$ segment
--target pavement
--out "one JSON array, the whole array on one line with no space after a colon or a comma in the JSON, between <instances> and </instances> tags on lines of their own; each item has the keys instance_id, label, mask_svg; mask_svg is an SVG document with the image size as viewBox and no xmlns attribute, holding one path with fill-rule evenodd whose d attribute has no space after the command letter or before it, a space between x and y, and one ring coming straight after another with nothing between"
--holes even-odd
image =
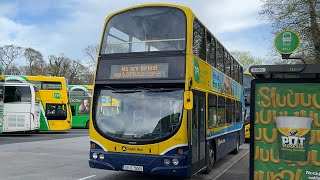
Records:
<instances>
[{"instance_id":1,"label":"pavement","mask_svg":"<svg viewBox=\"0 0 320 180\"><path fill-rule=\"evenodd\" d=\"M234 180L238 179L245 180L249 180L249 152L244 156L235 164L218 179L220 180Z\"/></svg>"},{"instance_id":2,"label":"pavement","mask_svg":"<svg viewBox=\"0 0 320 180\"><path fill-rule=\"evenodd\" d=\"M89 148L88 129L73 129L66 132L32 134L32 135L10 134L0 135L0 179L11 180L57 180L134 180L154 180L173 179L178 180L183 178L160 176L154 176L131 172L120 172L88 168ZM218 180L241 179L245 180L249 179L249 144L245 144L240 147L240 152L236 155L230 154L219 160L215 165L211 173L207 175L203 174L196 175L189 179L202 180Z\"/></svg>"}]
</instances>

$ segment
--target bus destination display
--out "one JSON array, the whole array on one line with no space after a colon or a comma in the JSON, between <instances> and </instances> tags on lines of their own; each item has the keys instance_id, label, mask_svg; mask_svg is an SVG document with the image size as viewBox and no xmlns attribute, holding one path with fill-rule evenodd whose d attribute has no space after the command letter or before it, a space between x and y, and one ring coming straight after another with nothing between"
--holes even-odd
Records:
<instances>
[{"instance_id":1,"label":"bus destination display","mask_svg":"<svg viewBox=\"0 0 320 180\"><path fill-rule=\"evenodd\" d=\"M154 63L152 64L136 64L116 65L111 65L111 70L110 79L137 79L156 78L167 78L168 76L168 63Z\"/></svg>"}]
</instances>

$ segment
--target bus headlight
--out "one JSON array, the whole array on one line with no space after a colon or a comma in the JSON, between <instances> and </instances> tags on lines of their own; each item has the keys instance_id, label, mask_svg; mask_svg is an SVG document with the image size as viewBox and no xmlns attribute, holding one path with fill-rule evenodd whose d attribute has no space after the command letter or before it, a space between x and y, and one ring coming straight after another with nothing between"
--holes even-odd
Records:
<instances>
[{"instance_id":1,"label":"bus headlight","mask_svg":"<svg viewBox=\"0 0 320 180\"><path fill-rule=\"evenodd\" d=\"M97 159L98 155L97 153L93 153L92 155L93 159Z\"/></svg>"},{"instance_id":2,"label":"bus headlight","mask_svg":"<svg viewBox=\"0 0 320 180\"><path fill-rule=\"evenodd\" d=\"M99 157L100 160L104 160L104 154L100 154Z\"/></svg>"},{"instance_id":3,"label":"bus headlight","mask_svg":"<svg viewBox=\"0 0 320 180\"><path fill-rule=\"evenodd\" d=\"M175 158L172 160L173 165L175 165L175 166L179 164L179 160Z\"/></svg>"},{"instance_id":4,"label":"bus headlight","mask_svg":"<svg viewBox=\"0 0 320 180\"><path fill-rule=\"evenodd\" d=\"M170 160L168 159L164 159L163 163L164 161L164 165L168 165L167 166L170 164Z\"/></svg>"}]
</instances>

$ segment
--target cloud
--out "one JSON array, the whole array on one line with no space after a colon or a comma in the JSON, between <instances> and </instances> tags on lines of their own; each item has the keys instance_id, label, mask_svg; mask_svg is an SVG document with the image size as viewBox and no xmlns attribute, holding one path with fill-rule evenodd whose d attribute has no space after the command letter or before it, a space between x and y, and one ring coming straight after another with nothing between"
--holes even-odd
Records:
<instances>
[{"instance_id":1,"label":"cloud","mask_svg":"<svg viewBox=\"0 0 320 180\"><path fill-rule=\"evenodd\" d=\"M85 59L82 50L85 46L92 44L98 44L101 38L104 22L107 15L118 10L131 6L146 3L153 3L159 1L141 0L122 0L116 1L86 0L50 1L52 0L42 1L33 0L31 1L8 1L11 3L0 3L0 46L7 44L13 44L25 47L32 47L42 52L45 57L50 55L63 53L68 56L75 59ZM239 1L235 0L222 1L218 0L208 1L201 3L198 1L172 0L164 0L163 3L178 4L190 7L200 19L218 39L228 36L228 34L235 32L260 26L262 23L257 20L258 14L262 4L260 1L254 0ZM232 44L239 44L238 42L226 41ZM241 34L236 35L241 37Z\"/></svg>"},{"instance_id":2,"label":"cloud","mask_svg":"<svg viewBox=\"0 0 320 180\"><path fill-rule=\"evenodd\" d=\"M47 47L48 47L46 43L48 42L52 46L58 45L55 43L61 39L62 35L55 33L49 35L44 31L36 26L32 25L25 25L5 17L0 17L0 36L1 42L0 40L0 45L4 45L13 44L18 46L27 47L32 47L37 49L43 52L43 51L47 51Z\"/></svg>"},{"instance_id":3,"label":"cloud","mask_svg":"<svg viewBox=\"0 0 320 180\"><path fill-rule=\"evenodd\" d=\"M271 27L268 25L262 25L257 27L248 29L244 29L240 31L229 33L224 33L219 35L219 38L223 44L227 47L229 51L237 50L240 51L248 51L252 53L255 57L259 57L264 59L268 59L269 57L270 52L273 48L273 35L271 32Z\"/></svg>"},{"instance_id":4,"label":"cloud","mask_svg":"<svg viewBox=\"0 0 320 180\"><path fill-rule=\"evenodd\" d=\"M236 0L220 1L212 1L204 6L200 13L204 18L205 23L209 26L208 28L212 29L216 33L223 33L230 32L239 31L243 29L247 29L258 26L262 24L258 19L258 13L261 9L262 3L261 1L253 0L240 1Z\"/></svg>"},{"instance_id":5,"label":"cloud","mask_svg":"<svg viewBox=\"0 0 320 180\"><path fill-rule=\"evenodd\" d=\"M0 15L0 46L8 44L13 44L24 47L31 47L40 51L46 57L52 54L58 54L63 53L68 56L75 59L79 59L83 58L82 49L87 45L99 43L104 22L106 15L111 13L117 6L112 6L107 2L101 3L101 1L81 1L72 0L64 2L58 1L55 5L52 5L51 1L45 1L38 6L39 1L30 1L27 5L15 3L0 4L0 10L9 9L8 12L16 12L14 13L4 13L4 10ZM62 9L64 14L63 17L48 17L38 20L39 16L55 16L50 13L50 4L54 8ZM24 19L26 16L37 19L37 22L33 21L32 22ZM22 6L29 7L28 10L22 8ZM60 12L54 12L58 14Z\"/></svg>"},{"instance_id":6,"label":"cloud","mask_svg":"<svg viewBox=\"0 0 320 180\"><path fill-rule=\"evenodd\" d=\"M16 3L2 3L4 4L0 4L0 17L3 16L11 16L15 14L16 14L17 10L18 10L17 5Z\"/></svg>"}]
</instances>

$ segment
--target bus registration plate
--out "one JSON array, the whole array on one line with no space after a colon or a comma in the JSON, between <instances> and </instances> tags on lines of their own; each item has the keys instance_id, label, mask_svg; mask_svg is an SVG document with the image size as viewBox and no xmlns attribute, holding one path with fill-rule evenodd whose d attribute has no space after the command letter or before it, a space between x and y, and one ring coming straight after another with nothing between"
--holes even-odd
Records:
<instances>
[{"instance_id":1,"label":"bus registration plate","mask_svg":"<svg viewBox=\"0 0 320 180\"><path fill-rule=\"evenodd\" d=\"M138 166L128 165L124 165L123 168L123 170L134 171L144 172L143 171L143 166Z\"/></svg>"}]
</instances>

